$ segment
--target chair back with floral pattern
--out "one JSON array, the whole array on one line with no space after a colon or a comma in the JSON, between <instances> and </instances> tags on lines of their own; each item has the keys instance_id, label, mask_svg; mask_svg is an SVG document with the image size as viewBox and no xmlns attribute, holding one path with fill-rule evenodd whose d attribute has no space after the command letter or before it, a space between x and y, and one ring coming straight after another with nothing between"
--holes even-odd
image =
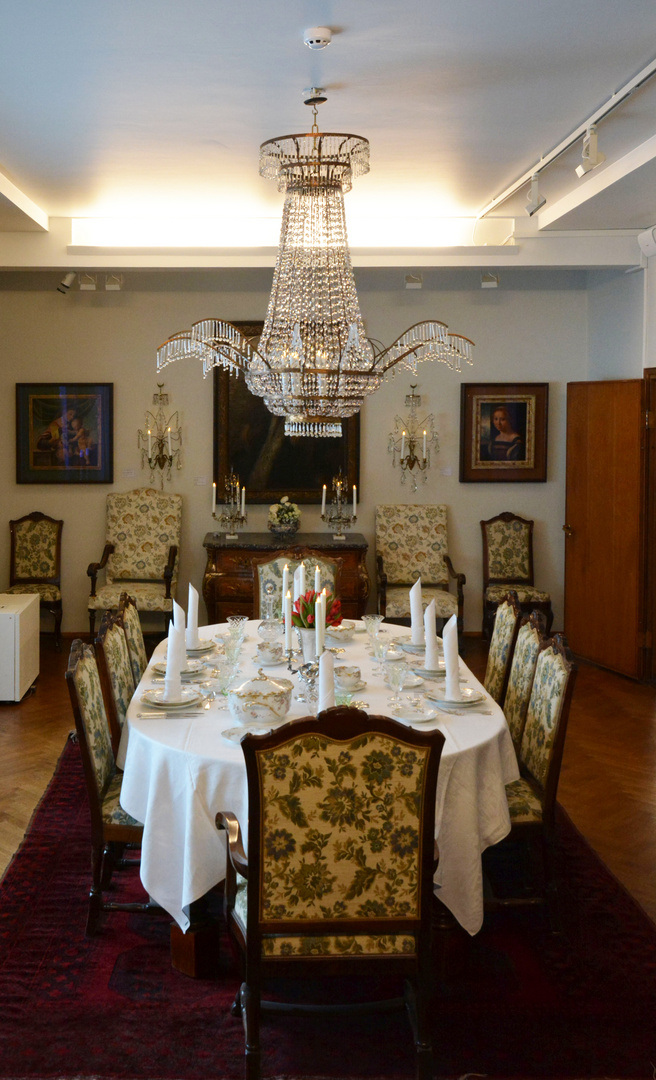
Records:
<instances>
[{"instance_id":1,"label":"chair back with floral pattern","mask_svg":"<svg viewBox=\"0 0 656 1080\"><path fill-rule=\"evenodd\" d=\"M252 559L254 581L253 598L253 618L263 617L269 603L273 608L274 617L281 617L283 604L282 587L283 570L286 563L289 569L290 586L293 596L293 576L301 561L305 564L307 589L314 588L315 568L319 565L321 580L321 587L338 597L342 562L341 558L330 559L318 552L308 548L297 548L282 550Z\"/></svg>"},{"instance_id":2,"label":"chair back with floral pattern","mask_svg":"<svg viewBox=\"0 0 656 1080\"><path fill-rule=\"evenodd\" d=\"M511 663L503 709L516 752L519 753L539 650L545 636L545 616L537 611L523 617L520 624Z\"/></svg>"},{"instance_id":3,"label":"chair back with floral pattern","mask_svg":"<svg viewBox=\"0 0 656 1080\"><path fill-rule=\"evenodd\" d=\"M147 667L148 662L144 639L137 607L135 601L127 592L123 592L120 597L118 613L121 618L126 638L135 688L139 683Z\"/></svg>"},{"instance_id":4,"label":"chair back with floral pattern","mask_svg":"<svg viewBox=\"0 0 656 1080\"><path fill-rule=\"evenodd\" d=\"M521 616L521 608L515 592L509 589L503 602L498 606L495 617L494 627L490 643L484 684L485 688L498 704L503 701Z\"/></svg>"},{"instance_id":5,"label":"chair back with floral pattern","mask_svg":"<svg viewBox=\"0 0 656 1080\"><path fill-rule=\"evenodd\" d=\"M118 747L128 707L135 691L134 676L129 654L123 619L120 615L107 611L103 616L99 632L95 641L97 660L101 683L105 698L114 753L118 753Z\"/></svg>"},{"instance_id":6,"label":"chair back with floral pattern","mask_svg":"<svg viewBox=\"0 0 656 1080\"><path fill-rule=\"evenodd\" d=\"M168 562L170 547L179 547L181 525L182 499L180 495L170 494L149 488L124 492L113 492L107 495L107 542L114 545L114 550L107 561L106 578L108 584L125 580L146 581L161 581ZM178 572L178 560L176 560L171 584L174 595Z\"/></svg>"},{"instance_id":7,"label":"chair back with floral pattern","mask_svg":"<svg viewBox=\"0 0 656 1080\"><path fill-rule=\"evenodd\" d=\"M63 520L54 519L40 512L36 511L21 518L10 521L11 546L10 563L10 586L27 582L60 586L61 564L61 539Z\"/></svg>"},{"instance_id":8,"label":"chair back with floral pattern","mask_svg":"<svg viewBox=\"0 0 656 1080\"><path fill-rule=\"evenodd\" d=\"M242 739L249 786L248 892L247 937L255 936L263 956L414 954L430 917L434 850L434 820L437 774L444 737L437 731L422 734L383 717L369 716L356 709L331 709L314 718L289 723L267 736Z\"/></svg>"},{"instance_id":9,"label":"chair back with floral pattern","mask_svg":"<svg viewBox=\"0 0 656 1080\"><path fill-rule=\"evenodd\" d=\"M444 559L448 554L447 531L447 509L445 505L390 504L377 506L375 514L376 542L376 554L383 557L384 571L389 585L411 584L421 576L422 584L436 584L449 586L449 573Z\"/></svg>"},{"instance_id":10,"label":"chair back with floral pattern","mask_svg":"<svg viewBox=\"0 0 656 1080\"><path fill-rule=\"evenodd\" d=\"M96 658L93 647L84 644L79 638L72 643L66 675L75 721L76 729L81 750L92 820L92 828L102 828L101 813L101 802L115 772L115 760Z\"/></svg>"},{"instance_id":11,"label":"chair back with floral pattern","mask_svg":"<svg viewBox=\"0 0 656 1080\"><path fill-rule=\"evenodd\" d=\"M543 820L552 820L554 810L570 705L577 669L563 635L556 634L553 638L543 642L538 655L532 689L520 747L519 761L522 772L534 781L541 795Z\"/></svg>"},{"instance_id":12,"label":"chair back with floral pattern","mask_svg":"<svg viewBox=\"0 0 656 1080\"><path fill-rule=\"evenodd\" d=\"M520 517L509 512L503 512L495 517L480 522L483 536L483 567L484 589L490 583L526 583L532 585L534 581L532 537L534 522Z\"/></svg>"}]
</instances>

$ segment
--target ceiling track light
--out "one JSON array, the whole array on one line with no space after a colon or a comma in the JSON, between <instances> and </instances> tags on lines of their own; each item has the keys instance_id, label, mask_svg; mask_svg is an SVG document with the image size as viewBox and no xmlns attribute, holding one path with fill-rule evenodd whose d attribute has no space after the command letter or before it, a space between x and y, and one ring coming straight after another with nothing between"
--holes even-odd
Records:
<instances>
[{"instance_id":1,"label":"ceiling track light","mask_svg":"<svg viewBox=\"0 0 656 1080\"><path fill-rule=\"evenodd\" d=\"M533 216L547 201L545 197L540 195L538 186L539 182L539 178L538 173L534 173L531 179L531 184L527 200L526 212L529 216Z\"/></svg>"},{"instance_id":2,"label":"ceiling track light","mask_svg":"<svg viewBox=\"0 0 656 1080\"><path fill-rule=\"evenodd\" d=\"M123 286L123 275L119 273L109 273L105 275L105 291L120 291Z\"/></svg>"},{"instance_id":3,"label":"ceiling track light","mask_svg":"<svg viewBox=\"0 0 656 1080\"><path fill-rule=\"evenodd\" d=\"M97 285L97 275L86 273L81 273L79 276L79 289L82 291L96 291Z\"/></svg>"},{"instance_id":4,"label":"ceiling track light","mask_svg":"<svg viewBox=\"0 0 656 1080\"><path fill-rule=\"evenodd\" d=\"M597 144L597 129L595 125L591 125L586 132L583 138L582 151L582 162L575 170L576 174L579 179L604 162L606 158L602 152L598 151Z\"/></svg>"},{"instance_id":5,"label":"ceiling track light","mask_svg":"<svg viewBox=\"0 0 656 1080\"><path fill-rule=\"evenodd\" d=\"M499 274L491 272L483 272L481 275L481 288L486 289L497 288L499 284Z\"/></svg>"},{"instance_id":6,"label":"ceiling track light","mask_svg":"<svg viewBox=\"0 0 656 1080\"><path fill-rule=\"evenodd\" d=\"M67 272L57 286L57 291L65 295L67 295L77 276L76 272Z\"/></svg>"}]
</instances>

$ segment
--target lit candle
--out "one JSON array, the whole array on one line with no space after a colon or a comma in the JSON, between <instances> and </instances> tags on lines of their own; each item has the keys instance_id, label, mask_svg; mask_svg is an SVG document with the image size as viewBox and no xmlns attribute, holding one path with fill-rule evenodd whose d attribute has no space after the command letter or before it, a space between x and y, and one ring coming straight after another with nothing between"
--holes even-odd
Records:
<instances>
[{"instance_id":1,"label":"lit candle","mask_svg":"<svg viewBox=\"0 0 656 1080\"><path fill-rule=\"evenodd\" d=\"M426 459L427 443L427 433L424 429L423 436L423 458Z\"/></svg>"},{"instance_id":2,"label":"lit candle","mask_svg":"<svg viewBox=\"0 0 656 1080\"><path fill-rule=\"evenodd\" d=\"M169 456L172 456L171 435L171 430L169 426L167 430L168 440L168 448Z\"/></svg>"},{"instance_id":3,"label":"lit candle","mask_svg":"<svg viewBox=\"0 0 656 1080\"><path fill-rule=\"evenodd\" d=\"M289 590L289 569L288 564L285 564L283 569L282 588L282 592L284 598Z\"/></svg>"},{"instance_id":4,"label":"lit candle","mask_svg":"<svg viewBox=\"0 0 656 1080\"><path fill-rule=\"evenodd\" d=\"M315 604L315 647L316 655L320 656L322 652L322 634L325 624L325 616L323 612L323 608L324 598L322 593L317 598Z\"/></svg>"},{"instance_id":5,"label":"lit candle","mask_svg":"<svg viewBox=\"0 0 656 1080\"><path fill-rule=\"evenodd\" d=\"M401 459L403 459L405 455L405 431L402 432L401 451Z\"/></svg>"},{"instance_id":6,"label":"lit candle","mask_svg":"<svg viewBox=\"0 0 656 1080\"><path fill-rule=\"evenodd\" d=\"M246 489L243 485L241 493L241 514L242 518L245 518L246 496Z\"/></svg>"},{"instance_id":7,"label":"lit candle","mask_svg":"<svg viewBox=\"0 0 656 1080\"><path fill-rule=\"evenodd\" d=\"M212 487L212 514L214 515L216 508L216 482L213 482Z\"/></svg>"},{"instance_id":8,"label":"lit candle","mask_svg":"<svg viewBox=\"0 0 656 1080\"><path fill-rule=\"evenodd\" d=\"M290 591L288 588L284 598L284 613L285 635L285 649L290 652L292 648L292 600Z\"/></svg>"},{"instance_id":9,"label":"lit candle","mask_svg":"<svg viewBox=\"0 0 656 1080\"><path fill-rule=\"evenodd\" d=\"M148 431L148 456L150 459L151 455L152 445L151 432L149 428Z\"/></svg>"},{"instance_id":10,"label":"lit candle","mask_svg":"<svg viewBox=\"0 0 656 1080\"><path fill-rule=\"evenodd\" d=\"M299 568L299 591L301 596L304 596L306 591L306 579L305 566L304 562L301 562Z\"/></svg>"},{"instance_id":11,"label":"lit candle","mask_svg":"<svg viewBox=\"0 0 656 1080\"><path fill-rule=\"evenodd\" d=\"M318 565L315 566L314 585L314 589L317 594L321 592L321 576L320 569Z\"/></svg>"},{"instance_id":12,"label":"lit candle","mask_svg":"<svg viewBox=\"0 0 656 1080\"><path fill-rule=\"evenodd\" d=\"M357 511L357 490L356 485L353 485L353 515L355 518Z\"/></svg>"},{"instance_id":13,"label":"lit candle","mask_svg":"<svg viewBox=\"0 0 656 1080\"><path fill-rule=\"evenodd\" d=\"M321 515L325 517L326 507L326 499L327 491L326 486L324 483L322 493L322 502Z\"/></svg>"}]
</instances>

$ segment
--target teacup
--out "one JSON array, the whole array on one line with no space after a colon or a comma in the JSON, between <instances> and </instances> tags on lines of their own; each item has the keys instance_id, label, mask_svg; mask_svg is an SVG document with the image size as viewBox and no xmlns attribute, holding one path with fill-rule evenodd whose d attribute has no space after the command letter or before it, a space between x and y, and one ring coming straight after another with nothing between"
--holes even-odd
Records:
<instances>
[{"instance_id":1,"label":"teacup","mask_svg":"<svg viewBox=\"0 0 656 1080\"><path fill-rule=\"evenodd\" d=\"M281 642L261 642L256 646L257 659L262 662L268 664L274 664L281 661L283 656L283 648Z\"/></svg>"},{"instance_id":2,"label":"teacup","mask_svg":"<svg viewBox=\"0 0 656 1080\"><path fill-rule=\"evenodd\" d=\"M344 689L349 689L357 687L361 681L361 671L360 667L353 665L337 665L334 669L334 677L339 686Z\"/></svg>"}]
</instances>

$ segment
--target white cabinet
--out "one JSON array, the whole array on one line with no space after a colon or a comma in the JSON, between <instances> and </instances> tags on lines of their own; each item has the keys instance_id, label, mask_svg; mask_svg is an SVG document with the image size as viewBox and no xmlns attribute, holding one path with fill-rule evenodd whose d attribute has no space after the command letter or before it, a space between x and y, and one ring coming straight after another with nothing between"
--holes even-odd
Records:
<instances>
[{"instance_id":1,"label":"white cabinet","mask_svg":"<svg viewBox=\"0 0 656 1080\"><path fill-rule=\"evenodd\" d=\"M0 701L18 701L22 698L39 674L40 597L36 594L0 594Z\"/></svg>"}]
</instances>

